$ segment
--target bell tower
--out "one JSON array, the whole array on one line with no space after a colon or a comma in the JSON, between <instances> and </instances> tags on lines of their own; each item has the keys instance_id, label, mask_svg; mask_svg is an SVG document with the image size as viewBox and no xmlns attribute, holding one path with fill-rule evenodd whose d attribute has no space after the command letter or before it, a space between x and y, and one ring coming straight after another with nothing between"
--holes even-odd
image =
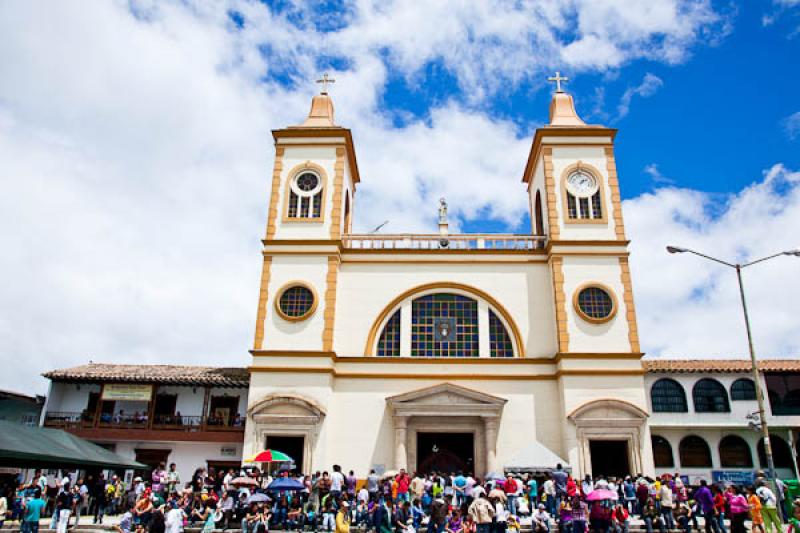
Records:
<instances>
[{"instance_id":1,"label":"bell tower","mask_svg":"<svg viewBox=\"0 0 800 533\"><path fill-rule=\"evenodd\" d=\"M265 235L263 242L263 263L253 353L263 350L315 352L332 351L340 247L343 234L350 232L354 199L359 177L351 131L334 123L334 105L327 89L332 80L326 74L318 82L322 84L322 91L313 97L309 114L302 124L272 131L275 153Z\"/></svg>"},{"instance_id":2,"label":"bell tower","mask_svg":"<svg viewBox=\"0 0 800 533\"><path fill-rule=\"evenodd\" d=\"M600 125L586 124L576 112L573 97L562 89L561 83L568 80L558 73L548 80L555 82L556 88L550 103L548 124L536 130L523 178L528 187L533 233L547 237L546 251L552 285L557 346L556 356L560 396L567 421L564 448L570 450L569 463L584 472L593 472L591 447L597 439L624 441L628 465L648 471L652 464L649 433L645 422L647 406L644 389L639 338L628 257L629 251L624 226L614 147L616 130ZM611 420L602 423L604 435L597 434L597 422L583 412L597 407L606 414L612 412L603 399L610 395L626 400L621 405L636 416L623 422Z\"/></svg>"}]
</instances>

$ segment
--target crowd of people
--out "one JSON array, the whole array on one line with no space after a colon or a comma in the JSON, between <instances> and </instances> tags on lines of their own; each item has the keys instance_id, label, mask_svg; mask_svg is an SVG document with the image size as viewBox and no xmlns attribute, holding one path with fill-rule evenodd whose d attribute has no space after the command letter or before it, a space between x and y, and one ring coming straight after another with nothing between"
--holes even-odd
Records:
<instances>
[{"instance_id":1,"label":"crowd of people","mask_svg":"<svg viewBox=\"0 0 800 533\"><path fill-rule=\"evenodd\" d=\"M102 524L105 514L122 514L116 527L117 533L179 533L187 526L201 526L204 533L217 529L241 528L242 533L266 533L270 530L317 531L348 533L350 526L377 533L414 533L424 528L430 533L513 533L529 526L533 533L567 532L628 533L632 519L639 519L648 533L679 529L686 533L703 529L708 533L745 533L749 529L754 533L783 533L784 522L800 533L800 500L795 501L792 512L784 513L785 486L778 481L774 491L761 473L751 486L709 484L703 479L693 487L679 473L654 478L638 475L621 479L589 476L577 481L560 464L546 476L508 474L505 478L480 479L464 472L418 474L402 471L380 474L372 470L364 480L334 464L332 470L296 477L284 470L274 477L257 469L219 471L199 469L184 484L173 463L167 468L162 464L145 477L136 477L128 486L117 476L72 480L67 476L53 487L39 471L29 484L19 486L14 495L0 495L0 526L4 517L20 520L22 533L37 533L41 517L51 516L51 528L66 533L73 517L77 525L81 515L92 514L94 523Z\"/></svg>"}]
</instances>

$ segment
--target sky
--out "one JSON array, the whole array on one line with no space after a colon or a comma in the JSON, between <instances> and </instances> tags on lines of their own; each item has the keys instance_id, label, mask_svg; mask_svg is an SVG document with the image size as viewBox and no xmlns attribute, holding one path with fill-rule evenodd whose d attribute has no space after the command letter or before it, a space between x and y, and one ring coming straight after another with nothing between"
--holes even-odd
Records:
<instances>
[{"instance_id":1,"label":"sky","mask_svg":"<svg viewBox=\"0 0 800 533\"><path fill-rule=\"evenodd\" d=\"M432 231L439 197L447 197L453 227L461 231L530 232L525 188L520 180L535 129L545 122L552 88L545 79L557 70L571 79L567 84L585 121L619 128L616 153L643 349L652 357L729 357L745 355L747 348L733 270L687 255L667 255L666 244L682 245L732 261L744 261L800 246L800 0L721 2L706 0L369 1L134 0L101 2L12 0L0 3L0 271L0 387L30 393L47 391L42 371L94 362L246 365L253 334L273 149L270 130L302 122L322 71L337 79L331 89L338 123L352 129L362 178L354 215L356 231L367 231L388 219L384 232ZM800 357L796 310L800 294L800 259L785 256L744 270L756 349L762 357Z\"/></svg>"}]
</instances>

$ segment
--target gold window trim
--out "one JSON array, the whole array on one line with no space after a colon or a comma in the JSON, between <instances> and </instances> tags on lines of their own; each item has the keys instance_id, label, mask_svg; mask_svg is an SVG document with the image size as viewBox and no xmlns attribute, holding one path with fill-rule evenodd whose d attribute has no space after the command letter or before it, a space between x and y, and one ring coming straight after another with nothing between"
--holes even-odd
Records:
<instances>
[{"instance_id":1,"label":"gold window trim","mask_svg":"<svg viewBox=\"0 0 800 533\"><path fill-rule=\"evenodd\" d=\"M573 307L580 318L587 322L594 324L601 324L609 322L614 318L618 310L618 301L614 291L610 286L597 282L589 282L581 285L573 292ZM591 288L598 288L606 292L610 297L612 304L612 309L608 316L603 318L595 318L584 313L579 304L579 296L582 291Z\"/></svg>"},{"instance_id":2,"label":"gold window trim","mask_svg":"<svg viewBox=\"0 0 800 533\"><path fill-rule=\"evenodd\" d=\"M318 306L319 298L317 293L313 286L303 281L293 280L283 285L276 293L274 304L275 310L279 317L286 321L293 322L303 321L311 317L315 312ZM287 290L295 287L303 287L307 289L311 292L313 300L312 304L308 311L303 315L296 317L289 316L281 309L280 302L283 295Z\"/></svg>"},{"instance_id":3,"label":"gold window trim","mask_svg":"<svg viewBox=\"0 0 800 533\"><path fill-rule=\"evenodd\" d=\"M288 172L283 194L284 202L282 210L282 223L324 223L327 197L328 177L325 169L321 166L309 160L294 167ZM291 189L292 182L301 174L307 170L317 175L321 182L320 197L320 217L290 217L288 214Z\"/></svg>"},{"instance_id":4,"label":"gold window trim","mask_svg":"<svg viewBox=\"0 0 800 533\"><path fill-rule=\"evenodd\" d=\"M606 200L606 193L602 173L595 167L589 164L579 160L579 161L565 168L561 175L560 185L562 200L563 219L565 224L607 224L608 220L608 208ZM599 192L602 215L600 218L577 218L573 219L569 217L568 196L567 180L570 174L578 170L585 171L591 174L597 182L598 186L597 192ZM581 198L575 196L576 202ZM587 198L591 199L591 196Z\"/></svg>"}]
</instances>

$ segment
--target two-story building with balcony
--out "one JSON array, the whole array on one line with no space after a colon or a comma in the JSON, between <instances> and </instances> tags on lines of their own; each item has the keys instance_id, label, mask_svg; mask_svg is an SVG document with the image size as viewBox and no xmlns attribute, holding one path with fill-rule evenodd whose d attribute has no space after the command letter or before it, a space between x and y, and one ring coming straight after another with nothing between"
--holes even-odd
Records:
<instances>
[{"instance_id":1,"label":"two-story building with balcony","mask_svg":"<svg viewBox=\"0 0 800 533\"><path fill-rule=\"evenodd\" d=\"M123 365L90 363L82 366L48 372L43 375L51 380L42 425L63 429L108 448L117 453L153 467L161 463L175 463L183 479L187 482L196 467L235 467L241 464L245 414L248 400L249 373L243 368L217 368L173 365Z\"/></svg>"},{"instance_id":2,"label":"two-story building with balcony","mask_svg":"<svg viewBox=\"0 0 800 533\"><path fill-rule=\"evenodd\" d=\"M758 425L756 390L749 360L723 360L707 359L679 360L652 359L643 361L646 370L645 385L648 394L649 420L655 469L658 474L679 471L693 479L748 479L756 469L765 469L767 465L762 434ZM800 359L760 361L762 389L767 397L765 404L766 417L777 475L785 479L797 477L797 440L800 427Z\"/></svg>"}]
</instances>

